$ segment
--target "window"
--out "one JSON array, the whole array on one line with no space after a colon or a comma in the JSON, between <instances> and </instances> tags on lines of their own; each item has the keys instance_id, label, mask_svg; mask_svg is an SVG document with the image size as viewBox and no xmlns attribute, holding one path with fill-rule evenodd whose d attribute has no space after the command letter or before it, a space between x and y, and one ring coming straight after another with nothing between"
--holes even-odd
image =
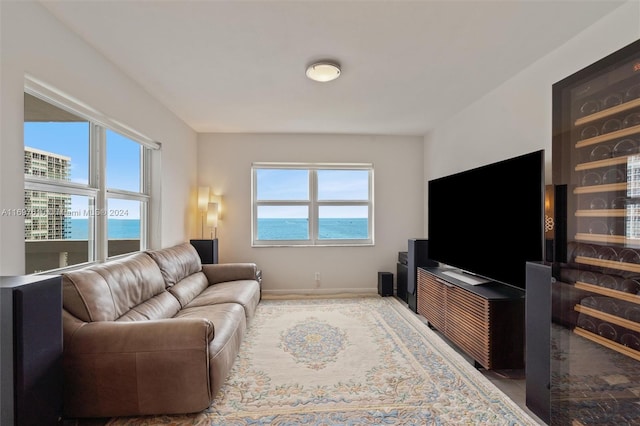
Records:
<instances>
[{"instance_id":1,"label":"window","mask_svg":"<svg viewBox=\"0 0 640 426\"><path fill-rule=\"evenodd\" d=\"M143 250L147 247L150 193L149 173L152 149L160 149L158 144L72 100L36 81L26 78L24 99L24 165L25 187L24 208L18 212L25 217L25 261L27 274L60 269L89 262L103 261L110 257Z\"/></svg>"},{"instance_id":2,"label":"window","mask_svg":"<svg viewBox=\"0 0 640 426\"><path fill-rule=\"evenodd\" d=\"M252 188L252 246L312 245L373 245L373 168L371 164L299 164L277 163L255 163L252 168L253 183Z\"/></svg>"},{"instance_id":3,"label":"window","mask_svg":"<svg viewBox=\"0 0 640 426\"><path fill-rule=\"evenodd\" d=\"M107 128L106 133L106 197L108 256L113 256L142 249L147 221L140 221L146 216L148 196L144 188L147 181L148 159L148 149L131 139ZM136 242L139 248L132 250Z\"/></svg>"}]
</instances>

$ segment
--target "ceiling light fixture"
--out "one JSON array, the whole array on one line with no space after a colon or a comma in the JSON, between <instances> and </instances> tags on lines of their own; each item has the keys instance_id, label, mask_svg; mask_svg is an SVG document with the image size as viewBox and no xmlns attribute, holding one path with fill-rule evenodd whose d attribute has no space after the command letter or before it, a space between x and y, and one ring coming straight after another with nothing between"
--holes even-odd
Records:
<instances>
[{"instance_id":1,"label":"ceiling light fixture","mask_svg":"<svg viewBox=\"0 0 640 426\"><path fill-rule=\"evenodd\" d=\"M340 66L338 63L329 61L320 61L309 65L306 71L306 76L312 80L320 82L326 82L331 81L336 79L340 76L341 72Z\"/></svg>"}]
</instances>

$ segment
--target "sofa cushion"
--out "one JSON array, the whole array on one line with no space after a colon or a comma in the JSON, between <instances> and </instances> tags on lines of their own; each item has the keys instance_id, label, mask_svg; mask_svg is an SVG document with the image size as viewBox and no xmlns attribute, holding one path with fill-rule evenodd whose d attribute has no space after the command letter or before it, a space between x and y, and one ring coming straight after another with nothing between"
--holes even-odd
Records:
<instances>
[{"instance_id":1,"label":"sofa cushion","mask_svg":"<svg viewBox=\"0 0 640 426\"><path fill-rule=\"evenodd\" d=\"M154 311L157 318L173 317L179 308L177 301L168 301L169 305L159 309L145 309L141 304L157 304L155 297L165 292L164 279L156 263L146 253L138 253L121 260L110 261L106 264L94 265L84 269L63 273L63 288L64 308L78 318L86 322L99 321L114 321L135 307L152 316Z\"/></svg>"},{"instance_id":2,"label":"sofa cushion","mask_svg":"<svg viewBox=\"0 0 640 426\"><path fill-rule=\"evenodd\" d=\"M258 282L253 280L238 280L236 281L223 282L211 285L189 303L186 307L188 308L226 303L236 303L241 305L244 309L247 320L248 322L253 316L260 299L260 291Z\"/></svg>"},{"instance_id":3,"label":"sofa cushion","mask_svg":"<svg viewBox=\"0 0 640 426\"><path fill-rule=\"evenodd\" d=\"M207 306L202 306L182 309L174 318L193 318L206 319L212 322L214 327L214 336L210 346L210 356L214 357L233 339L233 346L237 345L236 349L236 353L245 331L247 325L243 308L240 305L232 303L226 303Z\"/></svg>"},{"instance_id":4,"label":"sofa cushion","mask_svg":"<svg viewBox=\"0 0 640 426\"><path fill-rule=\"evenodd\" d=\"M192 245L188 243L184 243L171 247L162 249L145 251L156 262L159 267L167 287L171 287L185 278L193 274L201 271L201 263L198 253Z\"/></svg>"},{"instance_id":5,"label":"sofa cushion","mask_svg":"<svg viewBox=\"0 0 640 426\"><path fill-rule=\"evenodd\" d=\"M215 398L224 383L237 357L247 326L244 310L241 306L235 303L224 303L216 305L187 308L180 311L176 318L204 318L210 320L214 325L214 338L209 344L209 375L211 387L211 396Z\"/></svg>"},{"instance_id":6,"label":"sofa cushion","mask_svg":"<svg viewBox=\"0 0 640 426\"><path fill-rule=\"evenodd\" d=\"M206 279L205 275L201 272L198 272L185 278L176 283L167 289L180 303L181 307L187 306L194 298L205 290L209 284Z\"/></svg>"},{"instance_id":7,"label":"sofa cushion","mask_svg":"<svg viewBox=\"0 0 640 426\"><path fill-rule=\"evenodd\" d=\"M120 317L117 321L136 321L145 320L164 319L173 317L181 307L177 299L171 294L167 290L142 303L134 307L129 311Z\"/></svg>"}]
</instances>

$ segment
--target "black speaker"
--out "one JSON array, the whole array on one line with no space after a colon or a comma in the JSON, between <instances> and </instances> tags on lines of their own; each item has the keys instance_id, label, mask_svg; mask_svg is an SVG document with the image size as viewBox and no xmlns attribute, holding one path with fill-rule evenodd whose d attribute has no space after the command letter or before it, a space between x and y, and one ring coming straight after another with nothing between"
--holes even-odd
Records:
<instances>
[{"instance_id":1,"label":"black speaker","mask_svg":"<svg viewBox=\"0 0 640 426\"><path fill-rule=\"evenodd\" d=\"M16 426L29 425L54 425L61 424L63 404L63 366L62 297L61 278L57 276L0 277L0 287L3 309L0 316L3 330L12 332L13 336L2 336L3 347L2 364L3 378L13 376L13 381L3 379L1 424L5 422ZM13 361L7 358L12 353ZM9 349L5 352L5 343Z\"/></svg>"},{"instance_id":2,"label":"black speaker","mask_svg":"<svg viewBox=\"0 0 640 426\"><path fill-rule=\"evenodd\" d=\"M437 262L433 261L428 258L428 239L408 239L408 259L407 282L407 300L408 306L412 311L417 313L417 268L423 266L438 266Z\"/></svg>"},{"instance_id":3,"label":"black speaker","mask_svg":"<svg viewBox=\"0 0 640 426\"><path fill-rule=\"evenodd\" d=\"M58 279L46 281L18 288L14 293L15 322L14 331L16 340L15 355L16 424L28 425L41 424L57 424L61 416L63 379L62 366L62 294Z\"/></svg>"},{"instance_id":4,"label":"black speaker","mask_svg":"<svg viewBox=\"0 0 640 426\"><path fill-rule=\"evenodd\" d=\"M396 296L405 302L407 302L407 276L408 268L406 264L398 262L397 265Z\"/></svg>"},{"instance_id":5,"label":"black speaker","mask_svg":"<svg viewBox=\"0 0 640 426\"><path fill-rule=\"evenodd\" d=\"M550 421L550 404L551 362L550 358L551 348L551 317L552 297L551 293L552 279L552 270L549 265L541 263L527 262L526 271L525 325L526 335L525 363L526 385L526 406L548 425Z\"/></svg>"},{"instance_id":6,"label":"black speaker","mask_svg":"<svg viewBox=\"0 0 640 426\"><path fill-rule=\"evenodd\" d=\"M199 240L190 240L191 245L195 248L199 255L201 260L202 264L218 264L218 239L201 239Z\"/></svg>"},{"instance_id":7,"label":"black speaker","mask_svg":"<svg viewBox=\"0 0 640 426\"><path fill-rule=\"evenodd\" d=\"M384 296L393 296L393 274L389 272L378 272L378 291L379 295Z\"/></svg>"}]
</instances>

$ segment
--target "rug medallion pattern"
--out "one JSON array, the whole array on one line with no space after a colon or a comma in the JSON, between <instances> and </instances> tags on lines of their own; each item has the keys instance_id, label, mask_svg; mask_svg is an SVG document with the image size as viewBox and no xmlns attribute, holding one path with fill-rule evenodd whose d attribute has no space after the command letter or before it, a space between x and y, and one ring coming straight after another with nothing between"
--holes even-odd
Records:
<instances>
[{"instance_id":1,"label":"rug medallion pattern","mask_svg":"<svg viewBox=\"0 0 640 426\"><path fill-rule=\"evenodd\" d=\"M345 348L347 338L346 334L338 328L321 321L316 318L310 317L307 320L300 322L293 327L281 333L281 339L280 348L289 353L294 357L297 362L306 364L308 368L316 370L322 369L330 362L336 362L338 353Z\"/></svg>"},{"instance_id":2,"label":"rug medallion pattern","mask_svg":"<svg viewBox=\"0 0 640 426\"><path fill-rule=\"evenodd\" d=\"M265 300L260 303L230 375L213 405L204 412L188 415L112 419L109 425L155 425L159 424L226 425L537 425L533 420L450 347L403 305L392 297L364 297L337 299Z\"/></svg>"}]
</instances>

